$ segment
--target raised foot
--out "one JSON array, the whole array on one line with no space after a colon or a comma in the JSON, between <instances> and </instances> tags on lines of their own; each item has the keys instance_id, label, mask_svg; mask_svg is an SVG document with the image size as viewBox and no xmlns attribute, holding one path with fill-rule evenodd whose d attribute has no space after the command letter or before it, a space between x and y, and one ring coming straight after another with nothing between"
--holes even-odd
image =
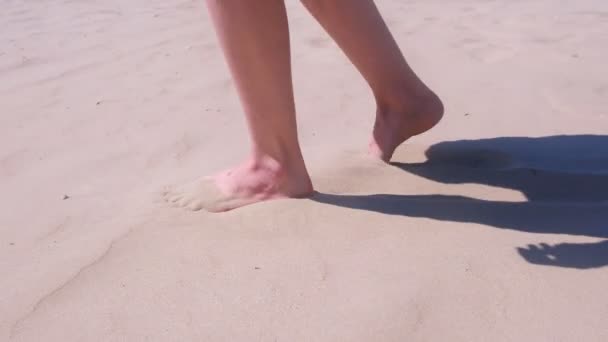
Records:
<instances>
[{"instance_id":1,"label":"raised foot","mask_svg":"<svg viewBox=\"0 0 608 342\"><path fill-rule=\"evenodd\" d=\"M225 171L213 177L207 177L178 188L166 191L163 195L166 201L174 206L194 211L205 209L210 212L223 212L259 202L270 200L286 198L300 198L307 197L312 194L313 188L309 177L305 170L301 172L287 172L275 162L269 160L262 162L250 162L236 168Z\"/></svg>"},{"instance_id":2,"label":"raised foot","mask_svg":"<svg viewBox=\"0 0 608 342\"><path fill-rule=\"evenodd\" d=\"M437 95L431 93L424 97L414 99L408 103L407 109L395 110L397 109L378 109L372 137L369 147L369 154L386 162L389 162L396 148L411 137L421 134L429 130L438 124L443 116L444 110L442 102Z\"/></svg>"}]
</instances>

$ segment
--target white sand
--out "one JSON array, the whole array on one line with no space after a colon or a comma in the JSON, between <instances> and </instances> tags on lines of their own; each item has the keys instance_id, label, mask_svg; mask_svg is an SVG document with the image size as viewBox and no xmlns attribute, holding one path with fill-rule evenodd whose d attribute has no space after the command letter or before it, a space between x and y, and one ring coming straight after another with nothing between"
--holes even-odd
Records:
<instances>
[{"instance_id":1,"label":"white sand","mask_svg":"<svg viewBox=\"0 0 608 342\"><path fill-rule=\"evenodd\" d=\"M431 160L430 164L391 166L373 163L363 156L372 121L373 103L366 85L327 36L297 2L289 1L296 93L302 146L319 193L315 200L276 201L218 215L167 208L158 192L165 185L183 182L234 164L248 151L246 133L236 96L201 1L2 1L0 18L0 340L37 341L608 341L608 94L608 2L601 0L557 1L377 1L412 66L445 99L446 119L435 129L400 148L395 160L407 164Z\"/></svg>"}]
</instances>

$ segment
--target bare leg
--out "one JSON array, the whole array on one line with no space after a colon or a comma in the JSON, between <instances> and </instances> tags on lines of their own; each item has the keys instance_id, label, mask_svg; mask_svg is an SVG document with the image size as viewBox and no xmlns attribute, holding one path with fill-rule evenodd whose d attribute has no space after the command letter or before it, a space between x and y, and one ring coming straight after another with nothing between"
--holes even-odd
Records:
<instances>
[{"instance_id":1,"label":"bare leg","mask_svg":"<svg viewBox=\"0 0 608 342\"><path fill-rule=\"evenodd\" d=\"M371 87L377 103L376 120L370 145L370 153L388 162L395 149L408 138L427 131L439 122L443 114L443 105L439 99L416 75L408 65L372 0L302 0L303 3L331 36L361 73Z\"/></svg>"},{"instance_id":2,"label":"bare leg","mask_svg":"<svg viewBox=\"0 0 608 342\"><path fill-rule=\"evenodd\" d=\"M207 181L198 181L184 189L167 193L166 198L172 203L195 210L225 211L249 204L270 199L308 196L313 190L312 185L303 160L298 142L290 60L290 47L287 17L283 0L207 0L207 4L232 75L246 116L251 140L251 157L240 166L222 173Z\"/></svg>"}]
</instances>

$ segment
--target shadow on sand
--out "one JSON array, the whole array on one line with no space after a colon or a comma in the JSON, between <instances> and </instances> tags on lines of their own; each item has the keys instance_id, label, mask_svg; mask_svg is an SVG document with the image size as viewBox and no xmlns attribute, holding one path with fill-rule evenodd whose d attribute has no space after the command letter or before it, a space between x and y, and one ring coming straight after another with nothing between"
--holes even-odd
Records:
<instances>
[{"instance_id":1,"label":"shadow on sand","mask_svg":"<svg viewBox=\"0 0 608 342\"><path fill-rule=\"evenodd\" d=\"M488 201L460 196L375 194L371 195L337 195L318 193L313 197L315 201L347 208L372 211L387 214L430 218L436 220L477 223L504 229L518 230L523 232L576 235L608 239L608 143L608 136L578 135L532 138L509 137L479 140L444 142L430 147L426 153L428 161L420 164L392 163L395 167L424 178L447 184L474 183L517 190L526 196L527 202ZM551 245L544 243L517 248L519 254L529 262L534 264L585 269L608 266L608 240L593 243L566 243Z\"/></svg>"}]
</instances>

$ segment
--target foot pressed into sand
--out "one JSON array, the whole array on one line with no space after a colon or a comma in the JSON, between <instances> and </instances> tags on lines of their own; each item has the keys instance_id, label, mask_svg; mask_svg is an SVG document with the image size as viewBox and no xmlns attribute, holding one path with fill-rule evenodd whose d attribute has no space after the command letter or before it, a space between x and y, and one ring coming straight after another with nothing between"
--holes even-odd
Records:
<instances>
[{"instance_id":1,"label":"foot pressed into sand","mask_svg":"<svg viewBox=\"0 0 608 342\"><path fill-rule=\"evenodd\" d=\"M247 205L268 200L288 198L301 198L309 196L313 191L312 183L303 163L297 169L292 163L283 165L270 157L265 157L254 161L250 161L238 167L222 172L215 176L205 178L175 189L166 191L163 198L172 205L195 211L203 209L212 212L222 212L238 208Z\"/></svg>"},{"instance_id":2,"label":"foot pressed into sand","mask_svg":"<svg viewBox=\"0 0 608 342\"><path fill-rule=\"evenodd\" d=\"M195 211L204 209L211 212L222 212L259 202L276 199L309 197L313 192L313 186L298 148L292 148L298 151L287 158L273 158L268 155L258 156L235 168L220 173L212 177L206 177L186 185L164 192L164 199L172 205ZM375 124L369 148L370 155L388 162L398 146L411 137L422 133L432 128L441 120L443 113L443 104L435 94L431 94L409 101L406 107L386 106L378 106Z\"/></svg>"}]
</instances>

